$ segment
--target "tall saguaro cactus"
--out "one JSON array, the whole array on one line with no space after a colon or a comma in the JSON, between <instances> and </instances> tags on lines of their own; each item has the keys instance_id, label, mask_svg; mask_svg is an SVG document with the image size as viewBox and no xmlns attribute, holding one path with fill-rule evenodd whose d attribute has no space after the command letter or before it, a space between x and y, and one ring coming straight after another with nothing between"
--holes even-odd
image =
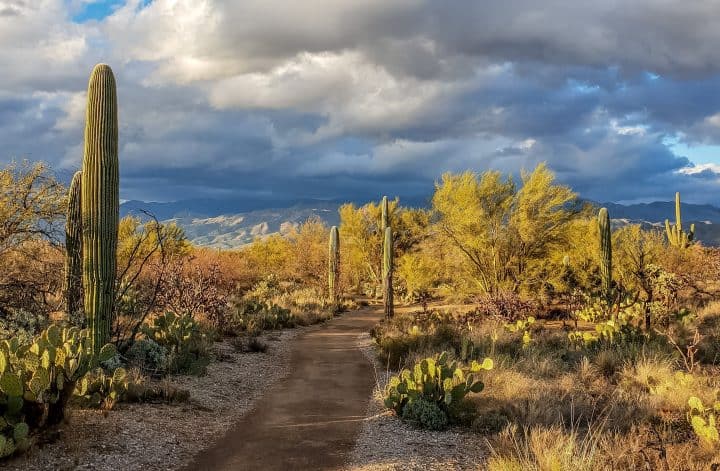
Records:
<instances>
[{"instance_id":1,"label":"tall saguaro cactus","mask_svg":"<svg viewBox=\"0 0 720 471\"><path fill-rule=\"evenodd\" d=\"M340 274L340 249L339 234L337 226L332 226L330 231L329 242L328 265L328 290L329 298L332 303L336 303L338 300L338 289Z\"/></svg>"},{"instance_id":2,"label":"tall saguaro cactus","mask_svg":"<svg viewBox=\"0 0 720 471\"><path fill-rule=\"evenodd\" d=\"M669 243L674 246L680 248L686 248L693 242L695 233L695 226L693 223L690 227L689 232L685 233L682 228L680 192L676 192L675 199L675 207L676 223L671 226L668 219L665 220L665 228Z\"/></svg>"},{"instance_id":3,"label":"tall saguaro cactus","mask_svg":"<svg viewBox=\"0 0 720 471\"><path fill-rule=\"evenodd\" d=\"M71 182L68 197L68 202L66 220L66 246L65 269L65 299L68 316L72 316L78 313L82 306L82 219L81 202L82 172L78 171L74 175Z\"/></svg>"},{"instance_id":4,"label":"tall saguaro cactus","mask_svg":"<svg viewBox=\"0 0 720 471\"><path fill-rule=\"evenodd\" d=\"M602 289L609 303L612 299L612 251L611 228L609 215L607 208L601 208L598 215L600 242L600 263L602 282Z\"/></svg>"},{"instance_id":5,"label":"tall saguaro cactus","mask_svg":"<svg viewBox=\"0 0 720 471\"><path fill-rule=\"evenodd\" d=\"M392 318L394 313L393 302L393 236L391 227L386 227L384 235L383 258L383 268L382 272L383 278L383 289L384 311L386 318Z\"/></svg>"},{"instance_id":6,"label":"tall saguaro cactus","mask_svg":"<svg viewBox=\"0 0 720 471\"><path fill-rule=\"evenodd\" d=\"M386 229L389 227L389 205L387 196L383 196L381 203L381 233L384 234Z\"/></svg>"},{"instance_id":7,"label":"tall saguaro cactus","mask_svg":"<svg viewBox=\"0 0 720 471\"><path fill-rule=\"evenodd\" d=\"M89 81L82 178L82 227L84 305L92 340L93 349L96 355L109 338L113 303L119 216L119 182L117 102L115 78L110 67L100 63L93 70Z\"/></svg>"}]
</instances>

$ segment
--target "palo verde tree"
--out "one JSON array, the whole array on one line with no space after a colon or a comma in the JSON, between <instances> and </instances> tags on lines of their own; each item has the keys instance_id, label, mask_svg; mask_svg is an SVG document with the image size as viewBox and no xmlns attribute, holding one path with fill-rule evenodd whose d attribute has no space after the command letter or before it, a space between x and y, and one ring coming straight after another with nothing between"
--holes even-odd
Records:
<instances>
[{"instance_id":1,"label":"palo verde tree","mask_svg":"<svg viewBox=\"0 0 720 471\"><path fill-rule=\"evenodd\" d=\"M510 176L504 178L499 172L489 171L479 175L469 172L458 174L445 174L436 186L432 202L439 234L460 251L470 266L480 292L492 294L502 290L521 291L537 291L554 272L561 273L560 267L551 267L547 262L555 253L562 252L570 238L570 224L581 211L575 195L570 188L555 183L553 174L543 163L532 172L522 172L522 186L518 189Z\"/></svg>"}]
</instances>

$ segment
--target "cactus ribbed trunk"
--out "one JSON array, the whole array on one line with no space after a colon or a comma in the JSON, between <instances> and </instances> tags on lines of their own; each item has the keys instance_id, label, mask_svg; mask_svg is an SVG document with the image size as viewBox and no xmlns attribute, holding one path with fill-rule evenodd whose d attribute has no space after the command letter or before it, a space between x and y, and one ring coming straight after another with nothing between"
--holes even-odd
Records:
<instances>
[{"instance_id":1,"label":"cactus ribbed trunk","mask_svg":"<svg viewBox=\"0 0 720 471\"><path fill-rule=\"evenodd\" d=\"M389 215L388 200L387 196L383 196L381 204L381 213L382 211L381 220L381 233L384 234L386 230L389 225Z\"/></svg>"},{"instance_id":2,"label":"cactus ribbed trunk","mask_svg":"<svg viewBox=\"0 0 720 471\"><path fill-rule=\"evenodd\" d=\"M82 215L81 202L82 172L78 171L74 175L71 182L68 197L68 203L66 219L66 240L65 277L65 284L64 289L67 313L70 319L82 309Z\"/></svg>"},{"instance_id":3,"label":"cactus ribbed trunk","mask_svg":"<svg viewBox=\"0 0 720 471\"><path fill-rule=\"evenodd\" d=\"M97 354L109 338L113 305L119 216L119 180L117 103L115 79L111 68L103 63L95 67L89 80L82 178L83 262L84 305L92 340L93 351Z\"/></svg>"},{"instance_id":4,"label":"cactus ribbed trunk","mask_svg":"<svg viewBox=\"0 0 720 471\"><path fill-rule=\"evenodd\" d=\"M609 303L612 299L612 251L611 230L609 214L606 208L601 208L598 215L599 230L600 236L600 263L602 282L602 289Z\"/></svg>"},{"instance_id":5,"label":"cactus ribbed trunk","mask_svg":"<svg viewBox=\"0 0 720 471\"><path fill-rule=\"evenodd\" d=\"M387 227L384 234L383 259L383 268L382 272L383 278L383 289L384 311L386 318L392 318L394 313L393 302L393 237L391 227Z\"/></svg>"},{"instance_id":6,"label":"cactus ribbed trunk","mask_svg":"<svg viewBox=\"0 0 720 471\"><path fill-rule=\"evenodd\" d=\"M384 238L386 230L390 226L389 219L389 205L387 196L383 196L380 203L381 213L381 217L379 229L380 229L380 237ZM380 292L384 295L385 289L384 285L385 281L383 265L383 262L381 258L380 263L380 270L379 270L381 274L380 283L378 287Z\"/></svg>"},{"instance_id":7,"label":"cactus ribbed trunk","mask_svg":"<svg viewBox=\"0 0 720 471\"><path fill-rule=\"evenodd\" d=\"M339 234L337 226L332 226L330 231L328 261L328 291L330 302L337 303L339 298L338 290L340 274L340 250Z\"/></svg>"}]
</instances>

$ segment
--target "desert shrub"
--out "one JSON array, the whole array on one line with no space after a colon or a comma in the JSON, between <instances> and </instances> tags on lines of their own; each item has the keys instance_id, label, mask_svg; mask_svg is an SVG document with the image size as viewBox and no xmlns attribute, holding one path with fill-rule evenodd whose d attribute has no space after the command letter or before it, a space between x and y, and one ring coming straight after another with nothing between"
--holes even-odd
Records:
<instances>
[{"instance_id":1,"label":"desert shrub","mask_svg":"<svg viewBox=\"0 0 720 471\"><path fill-rule=\"evenodd\" d=\"M223 331L227 329L227 301L225 296L219 288L219 282L222 276L218 265L212 265L206 268L194 263L192 259L188 259L181 257L173 257L170 262L165 274L160 281L160 288L158 292L158 304L168 310L178 313L192 315L195 319L204 318L216 329Z\"/></svg>"},{"instance_id":2,"label":"desert shrub","mask_svg":"<svg viewBox=\"0 0 720 471\"><path fill-rule=\"evenodd\" d=\"M105 345L98 356L92 356L88 332L73 328L61 328L53 324L30 341L14 338L0 342L0 413L2 417L0 424L0 457L11 455L17 450L21 451L29 447L33 434L62 420L67 402L70 398L77 382L92 368L116 355L113 345Z\"/></svg>"},{"instance_id":3,"label":"desert shrub","mask_svg":"<svg viewBox=\"0 0 720 471\"><path fill-rule=\"evenodd\" d=\"M481 321L489 317L506 321L511 322L533 315L537 310L537 306L532 302L524 299L517 294L510 291L501 291L496 293L483 295L479 296L476 302L477 306L474 312L468 313L465 317L466 322L476 322Z\"/></svg>"},{"instance_id":4,"label":"desert shrub","mask_svg":"<svg viewBox=\"0 0 720 471\"><path fill-rule=\"evenodd\" d=\"M236 337L231 343L235 351L242 353L264 353L267 351L268 347L267 343L263 342L258 336L253 335L249 336Z\"/></svg>"},{"instance_id":5,"label":"desert shrub","mask_svg":"<svg viewBox=\"0 0 720 471\"><path fill-rule=\"evenodd\" d=\"M118 230L117 262L112 337L119 349L124 352L140 334L141 328L149 317L160 312L164 309L162 294L164 289L168 289L167 280L179 265L175 262L186 258L189 250L189 244L182 229L173 223L161 224L150 215L146 214L151 219L144 221L138 217L126 216L120 220Z\"/></svg>"},{"instance_id":6,"label":"desert shrub","mask_svg":"<svg viewBox=\"0 0 720 471\"><path fill-rule=\"evenodd\" d=\"M164 376L168 369L168 350L150 338L143 338L136 341L127 352L128 363L137 367L147 374L156 377Z\"/></svg>"},{"instance_id":7,"label":"desert shrub","mask_svg":"<svg viewBox=\"0 0 720 471\"><path fill-rule=\"evenodd\" d=\"M581 434L578 430L566 431L558 427L553 427L546 429L538 428L524 428L521 433L516 426L509 426L499 435L495 445L491 447L491 456L487 463L487 469L491 471L530 471L563 470L590 471L602 468L603 460L599 449L602 435L598 433Z\"/></svg>"},{"instance_id":8,"label":"desert shrub","mask_svg":"<svg viewBox=\"0 0 720 471\"><path fill-rule=\"evenodd\" d=\"M285 309L275 304L269 305L251 300L240 300L233 303L230 325L237 332L245 332L256 333L266 330L272 330L295 327L297 323L296 319L289 309Z\"/></svg>"},{"instance_id":9,"label":"desert shrub","mask_svg":"<svg viewBox=\"0 0 720 471\"><path fill-rule=\"evenodd\" d=\"M170 311L156 317L141 329L145 335L167 349L168 353L168 372L173 373L179 373L202 374L209 360L209 348L210 340L197 321L190 314L180 315Z\"/></svg>"},{"instance_id":10,"label":"desert shrub","mask_svg":"<svg viewBox=\"0 0 720 471\"><path fill-rule=\"evenodd\" d=\"M413 421L419 425L434 429L441 428L444 424L457 418L452 412L459 411L458 407L468 393L478 393L483 390L484 384L475 377L480 371L493 369L493 362L488 358L481 363L473 361L468 369L464 367L457 361L449 361L447 351L437 356L426 358L415 364L413 370L405 369L398 375L390 378L385 395L385 406L393 410L400 416ZM420 405L415 403L421 401Z\"/></svg>"},{"instance_id":11,"label":"desert shrub","mask_svg":"<svg viewBox=\"0 0 720 471\"><path fill-rule=\"evenodd\" d=\"M0 169L0 267L0 318L8 315L13 311L24 311L46 316L56 309L57 300L54 295L62 285L62 274L63 260L61 246L66 189L55 177L45 163L12 162Z\"/></svg>"},{"instance_id":12,"label":"desert shrub","mask_svg":"<svg viewBox=\"0 0 720 471\"><path fill-rule=\"evenodd\" d=\"M431 310L408 314L401 314L394 316L391 320L384 319L372 328L371 333L377 344L379 359L393 369L398 369L414 354L432 354L440 351L447 350L459 353L462 347L463 328L460 322L455 319L452 313L438 310Z\"/></svg>"},{"instance_id":13,"label":"desert shrub","mask_svg":"<svg viewBox=\"0 0 720 471\"><path fill-rule=\"evenodd\" d=\"M418 426L418 427L430 430L441 430L446 428L448 424L448 415L435 403L423 398L418 399L410 402L402 409L402 419Z\"/></svg>"},{"instance_id":14,"label":"desert shrub","mask_svg":"<svg viewBox=\"0 0 720 471\"><path fill-rule=\"evenodd\" d=\"M30 341L44 329L48 326L48 317L44 314L38 314L20 309L12 309L7 311L5 316L0 317L0 339L9 339L15 337L22 343L26 343Z\"/></svg>"}]
</instances>

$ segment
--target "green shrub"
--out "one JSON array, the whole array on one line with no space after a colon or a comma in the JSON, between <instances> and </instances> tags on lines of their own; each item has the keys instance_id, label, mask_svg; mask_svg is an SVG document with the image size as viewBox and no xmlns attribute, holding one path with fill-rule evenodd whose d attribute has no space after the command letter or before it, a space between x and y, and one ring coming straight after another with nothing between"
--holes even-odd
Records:
<instances>
[{"instance_id":1,"label":"green shrub","mask_svg":"<svg viewBox=\"0 0 720 471\"><path fill-rule=\"evenodd\" d=\"M393 369L400 369L407 360L417 353L434 352L447 350L461 353L462 347L462 331L450 314L433 311L425 313L418 313L412 316L396 316L389 321L382 321L372 329L371 334L378 344L378 354L382 362L386 364Z\"/></svg>"},{"instance_id":2,"label":"green shrub","mask_svg":"<svg viewBox=\"0 0 720 471\"><path fill-rule=\"evenodd\" d=\"M154 377L160 377L166 375L168 368L168 350L150 338L144 338L136 341L130 348L127 353L128 360L130 364L136 366L146 373Z\"/></svg>"},{"instance_id":3,"label":"green shrub","mask_svg":"<svg viewBox=\"0 0 720 471\"><path fill-rule=\"evenodd\" d=\"M270 305L261 303L253 300L242 300L235 303L231 319L231 324L236 332L248 332L255 334L265 330L273 330L285 328L291 328L297 326L297 320L290 310L286 309L274 304Z\"/></svg>"},{"instance_id":4,"label":"green shrub","mask_svg":"<svg viewBox=\"0 0 720 471\"><path fill-rule=\"evenodd\" d=\"M385 402L386 407L392 409L401 417L413 417L420 425L424 425L417 415L420 411L430 414L425 406L411 403L422 400L432 403L444 413L450 421L454 420L453 412L459 410L458 406L470 392L479 393L484 388L484 384L479 380L475 380L475 375L483 370L490 370L493 366L492 360L487 358L481 363L473 361L469 368L463 368L459 362L449 361L447 351L438 356L430 358L426 358L414 365L413 370L405 369L397 376L391 377L386 391ZM409 405L411 411L404 412ZM432 424L439 423L433 419Z\"/></svg>"},{"instance_id":5,"label":"green shrub","mask_svg":"<svg viewBox=\"0 0 720 471\"><path fill-rule=\"evenodd\" d=\"M416 400L407 403L402 412L402 419L415 424L421 428L432 430L442 430L448 426L448 417L444 411L435 403L421 397Z\"/></svg>"},{"instance_id":6,"label":"green shrub","mask_svg":"<svg viewBox=\"0 0 720 471\"><path fill-rule=\"evenodd\" d=\"M10 309L0 317L0 339L10 339L15 337L22 343L31 342L35 336L48 326L48 317L42 314L37 314L21 309Z\"/></svg>"}]
</instances>

